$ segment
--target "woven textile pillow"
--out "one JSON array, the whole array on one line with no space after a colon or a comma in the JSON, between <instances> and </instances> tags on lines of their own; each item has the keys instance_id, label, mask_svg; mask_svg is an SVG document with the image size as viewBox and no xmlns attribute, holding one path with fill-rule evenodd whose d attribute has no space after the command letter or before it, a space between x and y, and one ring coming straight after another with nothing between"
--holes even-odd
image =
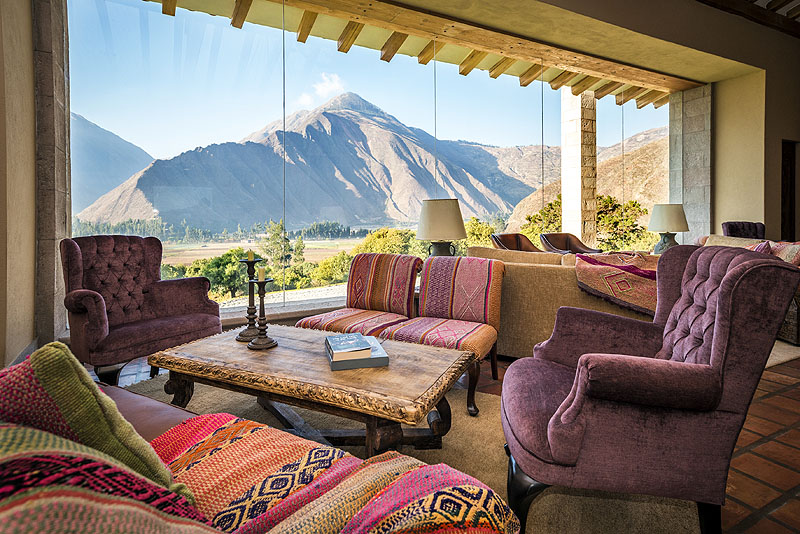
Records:
<instances>
[{"instance_id":1,"label":"woven textile pillow","mask_svg":"<svg viewBox=\"0 0 800 534\"><path fill-rule=\"evenodd\" d=\"M771 254L771 247L769 241L763 241L763 242L751 245L744 247L746 249L767 254Z\"/></svg>"},{"instance_id":2,"label":"woven textile pillow","mask_svg":"<svg viewBox=\"0 0 800 534\"><path fill-rule=\"evenodd\" d=\"M420 316L460 320L487 324L499 331L502 281L505 267L502 261L471 257L431 256L423 263L420 285L419 308Z\"/></svg>"},{"instance_id":3,"label":"woven textile pillow","mask_svg":"<svg viewBox=\"0 0 800 534\"><path fill-rule=\"evenodd\" d=\"M121 415L114 402L99 389L86 370L63 343L51 343L36 351L22 363L0 370L0 421L22 425L42 430L95 449L112 457L141 475L160 485L183 494L192 500L190 491L181 484L173 484L171 474L152 448Z\"/></svg>"},{"instance_id":4,"label":"woven textile pillow","mask_svg":"<svg viewBox=\"0 0 800 534\"><path fill-rule=\"evenodd\" d=\"M789 242L779 242L769 241L770 249L771 254L787 262L800 266L800 242L793 243Z\"/></svg>"},{"instance_id":5,"label":"woven textile pillow","mask_svg":"<svg viewBox=\"0 0 800 534\"><path fill-rule=\"evenodd\" d=\"M0 425L0 532L11 532L150 533L202 534L214 532L206 518L189 503L186 498L148 480L107 455L78 443L32 428L9 424Z\"/></svg>"},{"instance_id":6,"label":"woven textile pillow","mask_svg":"<svg viewBox=\"0 0 800 534\"><path fill-rule=\"evenodd\" d=\"M382 311L398 314L410 318L414 316L414 285L423 260L415 256L396 254L362 253L356 255L351 263L347 287L347 308Z\"/></svg>"}]
</instances>

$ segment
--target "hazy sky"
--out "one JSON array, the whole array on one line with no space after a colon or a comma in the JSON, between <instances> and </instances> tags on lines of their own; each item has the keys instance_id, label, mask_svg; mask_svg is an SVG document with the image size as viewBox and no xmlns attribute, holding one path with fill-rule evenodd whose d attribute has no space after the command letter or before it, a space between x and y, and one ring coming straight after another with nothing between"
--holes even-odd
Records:
<instances>
[{"instance_id":1,"label":"hazy sky","mask_svg":"<svg viewBox=\"0 0 800 534\"><path fill-rule=\"evenodd\" d=\"M242 30L231 27L229 19L178 9L175 17L161 15L161 4L139 0L69 0L71 110L139 146L158 158L169 158L187 150L217 142L236 141L282 116L282 50L281 31L247 23ZM466 77L459 75L455 65L437 64L437 91L434 99L433 62L420 66L414 58L398 55L389 64L379 60L379 52L354 46L348 54L338 53L335 42L312 37L305 44L296 42L294 34L286 34L286 112L313 108L342 92L353 91L409 125L434 133L434 106L439 139L461 139L502 146L540 144L544 122L544 144L560 145L560 93L544 86L544 115L541 109L541 84L536 82L522 89L515 77L504 75L493 81L486 72L476 70ZM605 147L621 140L622 110L610 96L598 102L598 144ZM668 108L637 110L631 101L624 109L625 135L668 124Z\"/></svg>"}]
</instances>

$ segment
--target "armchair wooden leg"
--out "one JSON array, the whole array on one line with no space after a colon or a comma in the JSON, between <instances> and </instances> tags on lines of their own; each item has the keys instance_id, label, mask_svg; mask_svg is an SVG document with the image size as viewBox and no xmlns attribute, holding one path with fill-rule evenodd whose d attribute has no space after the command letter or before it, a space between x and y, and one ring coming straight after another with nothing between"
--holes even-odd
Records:
<instances>
[{"instance_id":1,"label":"armchair wooden leg","mask_svg":"<svg viewBox=\"0 0 800 534\"><path fill-rule=\"evenodd\" d=\"M520 469L512 455L510 453L506 444L506 452L509 456L507 485L508 503L513 512L516 514L521 523L520 534L524 534L526 530L527 517L531 503L542 491L549 487L549 485L537 481L528 476Z\"/></svg>"},{"instance_id":2,"label":"armchair wooden leg","mask_svg":"<svg viewBox=\"0 0 800 534\"><path fill-rule=\"evenodd\" d=\"M150 369L150 377L151 379L156 377L159 373L160 368L156 366L151 366Z\"/></svg>"},{"instance_id":3,"label":"armchair wooden leg","mask_svg":"<svg viewBox=\"0 0 800 534\"><path fill-rule=\"evenodd\" d=\"M499 375L498 371L497 348L496 342L492 347L491 352L490 350L491 366L492 376L493 380L498 380Z\"/></svg>"},{"instance_id":4,"label":"armchair wooden leg","mask_svg":"<svg viewBox=\"0 0 800 534\"><path fill-rule=\"evenodd\" d=\"M118 385L120 373L125 364L109 366L94 367L94 371L100 381L106 384L115 386Z\"/></svg>"},{"instance_id":5,"label":"armchair wooden leg","mask_svg":"<svg viewBox=\"0 0 800 534\"><path fill-rule=\"evenodd\" d=\"M721 506L719 505L697 502L697 506L700 529L701 534L721 534L722 530L721 525Z\"/></svg>"},{"instance_id":6,"label":"armchair wooden leg","mask_svg":"<svg viewBox=\"0 0 800 534\"><path fill-rule=\"evenodd\" d=\"M479 410L475 403L475 394L480 374L480 360L477 360L470 365L468 369L469 376L469 380L467 396L467 407L469 415L474 417L478 415Z\"/></svg>"}]
</instances>

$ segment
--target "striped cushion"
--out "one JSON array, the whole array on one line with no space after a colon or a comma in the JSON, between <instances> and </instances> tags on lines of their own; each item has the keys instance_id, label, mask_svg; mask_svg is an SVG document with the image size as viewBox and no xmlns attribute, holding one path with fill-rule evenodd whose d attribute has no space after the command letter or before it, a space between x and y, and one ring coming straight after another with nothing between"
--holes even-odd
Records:
<instances>
[{"instance_id":1,"label":"striped cushion","mask_svg":"<svg viewBox=\"0 0 800 534\"><path fill-rule=\"evenodd\" d=\"M418 317L385 329L380 335L381 338L423 344L440 347L470 351L482 357L489 353L497 338L497 331L491 326L481 323L431 317Z\"/></svg>"},{"instance_id":2,"label":"striped cushion","mask_svg":"<svg viewBox=\"0 0 800 534\"><path fill-rule=\"evenodd\" d=\"M386 328L406 320L407 316L381 311L374 311L352 308L345 308L338 310L305 318L296 323L296 327L347 333L361 333L365 335L377 335Z\"/></svg>"},{"instance_id":3,"label":"striped cushion","mask_svg":"<svg viewBox=\"0 0 800 534\"><path fill-rule=\"evenodd\" d=\"M482 258L436 256L427 258L423 266L420 285L419 316L451 319L488 324L499 331L501 289L504 272L504 265L501 261Z\"/></svg>"},{"instance_id":4,"label":"striped cushion","mask_svg":"<svg viewBox=\"0 0 800 534\"><path fill-rule=\"evenodd\" d=\"M422 261L417 256L395 254L364 253L355 255L350 268L347 289L347 308L390 312L408 317L414 317L414 286Z\"/></svg>"}]
</instances>

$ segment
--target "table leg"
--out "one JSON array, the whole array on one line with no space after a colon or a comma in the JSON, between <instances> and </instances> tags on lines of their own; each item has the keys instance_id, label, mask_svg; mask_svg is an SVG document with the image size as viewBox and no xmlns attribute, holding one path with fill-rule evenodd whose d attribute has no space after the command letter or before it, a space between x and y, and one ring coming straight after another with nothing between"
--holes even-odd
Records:
<instances>
[{"instance_id":1,"label":"table leg","mask_svg":"<svg viewBox=\"0 0 800 534\"><path fill-rule=\"evenodd\" d=\"M479 379L481 361L477 360L470 365L468 369L469 377L469 381L467 397L467 405L469 416L478 416L479 410L475 403L475 393Z\"/></svg>"},{"instance_id":2,"label":"table leg","mask_svg":"<svg viewBox=\"0 0 800 534\"><path fill-rule=\"evenodd\" d=\"M164 386L165 393L174 395L171 403L182 408L186 407L192 397L194 389L194 383L190 378L185 375L170 371L168 379Z\"/></svg>"},{"instance_id":3,"label":"table leg","mask_svg":"<svg viewBox=\"0 0 800 534\"><path fill-rule=\"evenodd\" d=\"M401 444L403 437L403 432L400 423L384 420L373 416L368 419L366 426L366 457L368 458L391 449L396 449Z\"/></svg>"},{"instance_id":4,"label":"table leg","mask_svg":"<svg viewBox=\"0 0 800 534\"><path fill-rule=\"evenodd\" d=\"M449 432L451 425L451 409L446 397L442 397L442 399L437 403L436 408L428 414L427 418L432 435L440 438Z\"/></svg>"}]
</instances>

